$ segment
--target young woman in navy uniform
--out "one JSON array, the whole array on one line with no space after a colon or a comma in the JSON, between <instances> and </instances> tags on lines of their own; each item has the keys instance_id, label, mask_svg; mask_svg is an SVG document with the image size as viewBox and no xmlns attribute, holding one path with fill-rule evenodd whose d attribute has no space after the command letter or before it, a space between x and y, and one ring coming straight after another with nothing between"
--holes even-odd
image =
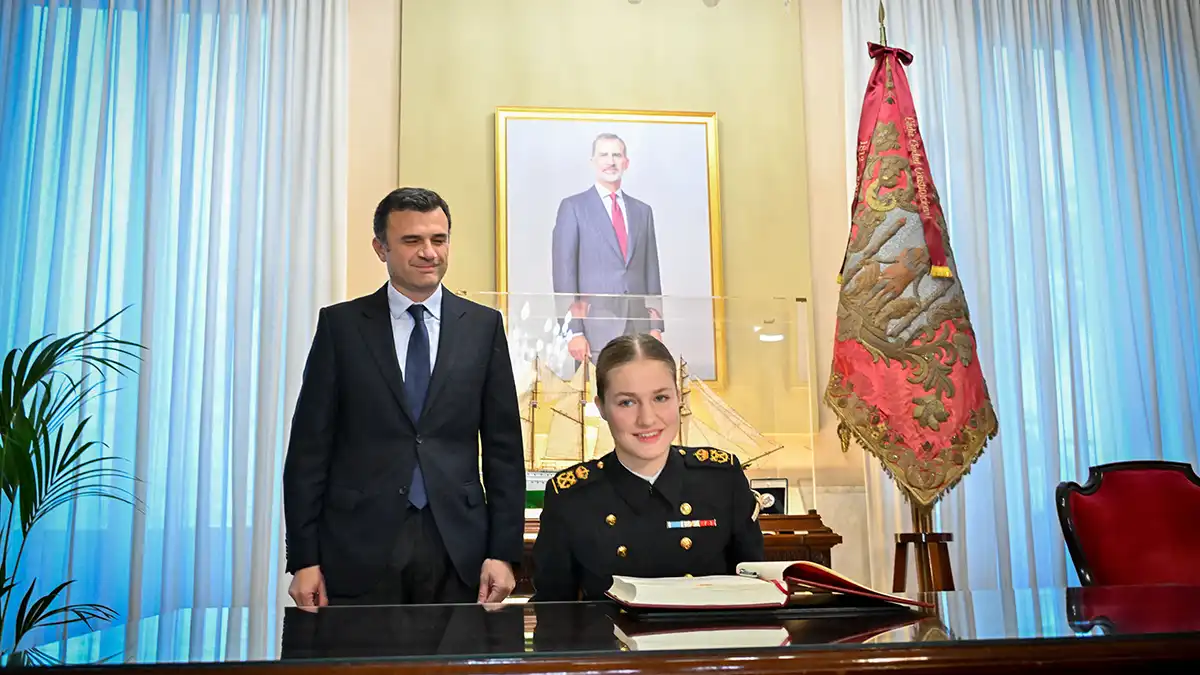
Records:
<instances>
[{"instance_id":1,"label":"young woman in navy uniform","mask_svg":"<svg viewBox=\"0 0 1200 675\"><path fill-rule=\"evenodd\" d=\"M607 344L596 359L597 394L595 402L610 429L616 448L605 456L564 469L548 481L534 550L534 601L602 600L614 574L641 577L695 576L734 573L737 563L763 560L763 535L756 520L757 502L736 457L722 449L671 445L679 426L680 404L675 361L665 346L649 334L619 336Z\"/></svg>"}]
</instances>

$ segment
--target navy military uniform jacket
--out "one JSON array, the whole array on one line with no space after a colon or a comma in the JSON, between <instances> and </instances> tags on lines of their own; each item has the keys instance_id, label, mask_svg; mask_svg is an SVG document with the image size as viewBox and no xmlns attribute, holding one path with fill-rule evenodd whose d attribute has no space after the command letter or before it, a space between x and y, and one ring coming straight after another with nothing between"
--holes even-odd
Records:
<instances>
[{"instance_id":1,"label":"navy military uniform jacket","mask_svg":"<svg viewBox=\"0 0 1200 675\"><path fill-rule=\"evenodd\" d=\"M548 481L538 534L534 546L533 601L603 600L614 575L647 577L694 576L734 573L737 563L764 559L763 533L753 517L756 501L738 461L732 454L718 449L672 446L666 465L653 484L623 468L614 451L601 458L569 467Z\"/></svg>"}]
</instances>

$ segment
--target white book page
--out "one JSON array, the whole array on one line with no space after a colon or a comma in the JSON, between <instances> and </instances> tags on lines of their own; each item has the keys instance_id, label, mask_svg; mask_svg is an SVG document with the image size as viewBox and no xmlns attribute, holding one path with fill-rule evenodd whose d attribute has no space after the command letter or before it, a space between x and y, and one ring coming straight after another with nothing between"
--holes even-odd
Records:
<instances>
[{"instance_id":1,"label":"white book page","mask_svg":"<svg viewBox=\"0 0 1200 675\"><path fill-rule=\"evenodd\" d=\"M783 606L788 596L772 583L743 576L720 575L692 577L643 578L614 575L609 594L619 601L635 606L662 607L746 606L772 605Z\"/></svg>"}]
</instances>

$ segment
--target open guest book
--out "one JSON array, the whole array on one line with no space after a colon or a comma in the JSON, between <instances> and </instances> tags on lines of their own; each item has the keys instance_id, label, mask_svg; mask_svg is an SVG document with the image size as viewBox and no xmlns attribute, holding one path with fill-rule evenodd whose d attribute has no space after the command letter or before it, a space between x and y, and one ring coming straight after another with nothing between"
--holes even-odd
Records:
<instances>
[{"instance_id":1,"label":"open guest book","mask_svg":"<svg viewBox=\"0 0 1200 675\"><path fill-rule=\"evenodd\" d=\"M607 596L622 606L635 609L684 610L779 608L796 602L797 594L845 594L877 602L882 605L903 605L931 609L931 604L900 596L880 592L861 585L827 567L807 561L783 561L779 562L748 562L737 565L735 575L651 578L621 576L615 575Z\"/></svg>"}]
</instances>

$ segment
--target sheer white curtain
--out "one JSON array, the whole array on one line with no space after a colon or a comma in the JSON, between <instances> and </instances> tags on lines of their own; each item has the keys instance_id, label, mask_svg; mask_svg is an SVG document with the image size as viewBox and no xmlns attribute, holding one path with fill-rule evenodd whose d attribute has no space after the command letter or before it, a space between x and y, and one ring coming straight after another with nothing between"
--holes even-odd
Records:
<instances>
[{"instance_id":1,"label":"sheer white curtain","mask_svg":"<svg viewBox=\"0 0 1200 675\"><path fill-rule=\"evenodd\" d=\"M886 1L888 42L915 54L908 71L936 184L946 207L950 236L979 340L982 363L1001 425L1000 434L965 481L937 508L938 526L956 535L952 558L959 588L1043 587L1077 582L1063 545L1053 503L1054 488L1062 480L1085 480L1088 466L1126 459L1162 459L1198 463L1200 404L1200 166L1200 3L1172 0L892 0ZM889 588L895 532L909 529L908 508L870 457L867 466L872 583ZM846 136L853 139L869 71L867 41L879 42L878 0L845 0Z\"/></svg>"},{"instance_id":2,"label":"sheer white curtain","mask_svg":"<svg viewBox=\"0 0 1200 675\"><path fill-rule=\"evenodd\" d=\"M11 0L0 6L0 53L3 57L0 153L0 344L7 350L50 332L62 334L91 327L128 304L112 333L147 347L138 375L92 405L93 433L136 474L143 509L84 500L58 512L27 545L22 582L38 577L40 586L74 578L71 601L104 603L121 613L117 624L75 646L104 658L125 649L167 661L211 653L260 657L274 650L286 588L283 574L280 475L290 417L319 307L344 297L347 107L347 0L94 0L87 2ZM39 643L87 630L81 625L39 635Z\"/></svg>"}]
</instances>

